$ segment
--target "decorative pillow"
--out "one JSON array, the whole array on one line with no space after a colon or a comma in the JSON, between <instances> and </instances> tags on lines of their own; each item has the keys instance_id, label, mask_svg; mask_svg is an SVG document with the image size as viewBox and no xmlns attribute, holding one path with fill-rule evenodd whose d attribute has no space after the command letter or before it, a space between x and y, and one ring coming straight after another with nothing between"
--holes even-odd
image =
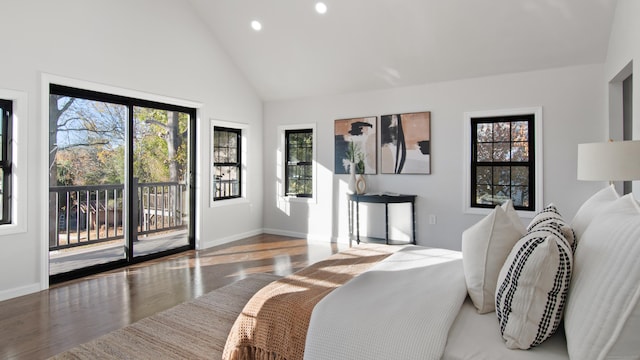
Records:
<instances>
[{"instance_id":1,"label":"decorative pillow","mask_svg":"<svg viewBox=\"0 0 640 360\"><path fill-rule=\"evenodd\" d=\"M619 198L619 196L613 185L610 185L597 192L584 202L579 209L571 222L571 226L575 232L577 242L581 240L582 235L593 218L603 210L606 207L611 204Z\"/></svg>"},{"instance_id":2,"label":"decorative pillow","mask_svg":"<svg viewBox=\"0 0 640 360\"><path fill-rule=\"evenodd\" d=\"M501 206L507 215L511 220L516 228L517 229L521 232L521 236L525 234L527 230L525 226L523 224L518 214L513 205L513 204L512 200L509 200L504 203Z\"/></svg>"},{"instance_id":3,"label":"decorative pillow","mask_svg":"<svg viewBox=\"0 0 640 360\"><path fill-rule=\"evenodd\" d=\"M553 224L560 225L560 228L565 239L567 239L571 246L573 252L575 252L575 248L577 244L575 240L576 238L575 233L571 227L559 212L553 203L551 203L541 211L537 213L527 227L527 232L530 232L533 228Z\"/></svg>"},{"instance_id":4,"label":"decorative pillow","mask_svg":"<svg viewBox=\"0 0 640 360\"><path fill-rule=\"evenodd\" d=\"M638 337L640 328L640 207L631 193L618 199L599 214L595 216L583 234L575 254L575 267L567 304L564 324L569 355L573 359L637 359L640 354L640 344Z\"/></svg>"},{"instance_id":5,"label":"decorative pillow","mask_svg":"<svg viewBox=\"0 0 640 360\"><path fill-rule=\"evenodd\" d=\"M556 331L562 318L563 309L570 283L573 258L572 246L573 240L573 231L564 223L555 206L551 205L535 216L528 233L520 239L510 252L499 274L495 296L496 310L501 332L508 348L515 349L527 349L540 344Z\"/></svg>"},{"instance_id":6,"label":"decorative pillow","mask_svg":"<svg viewBox=\"0 0 640 360\"><path fill-rule=\"evenodd\" d=\"M524 227L518 217L519 227L503 208L510 206L498 206L487 216L463 232L462 240L463 265L469 296L480 314L495 311L495 298L496 282L501 268L504 262L513 246L523 234Z\"/></svg>"}]
</instances>

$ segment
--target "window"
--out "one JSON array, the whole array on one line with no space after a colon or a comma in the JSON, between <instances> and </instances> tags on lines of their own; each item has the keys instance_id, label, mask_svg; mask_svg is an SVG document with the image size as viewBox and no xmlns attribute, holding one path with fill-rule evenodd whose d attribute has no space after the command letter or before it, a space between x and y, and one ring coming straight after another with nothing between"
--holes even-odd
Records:
<instances>
[{"instance_id":1,"label":"window","mask_svg":"<svg viewBox=\"0 0 640 360\"><path fill-rule=\"evenodd\" d=\"M1 122L0 127L0 188L0 224L7 224L11 223L11 193L12 165L12 128L13 108L13 102L9 100L0 99L0 108L2 113L0 119Z\"/></svg>"},{"instance_id":2,"label":"window","mask_svg":"<svg viewBox=\"0 0 640 360\"><path fill-rule=\"evenodd\" d=\"M522 211L521 216L531 216L542 207L542 109L538 108L519 109L465 113L465 132L466 140L465 151L467 158L465 169L465 212L481 214L485 213L499 204L511 199L516 210Z\"/></svg>"},{"instance_id":3,"label":"window","mask_svg":"<svg viewBox=\"0 0 640 360\"><path fill-rule=\"evenodd\" d=\"M219 200L237 198L242 196L241 190L242 186L241 181L241 153L242 133L241 129L214 126L213 152L214 164L214 200Z\"/></svg>"},{"instance_id":4,"label":"window","mask_svg":"<svg viewBox=\"0 0 640 360\"><path fill-rule=\"evenodd\" d=\"M294 130L285 130L286 156L285 179L285 192L286 196L301 197L313 197L313 129L296 129Z\"/></svg>"},{"instance_id":5,"label":"window","mask_svg":"<svg viewBox=\"0 0 640 360\"><path fill-rule=\"evenodd\" d=\"M530 114L513 116L499 117L471 118L472 145L471 186L472 191L471 202L471 207L481 207L492 208L511 199L516 210L534 210L535 186L535 174L533 145L534 135L534 115Z\"/></svg>"},{"instance_id":6,"label":"window","mask_svg":"<svg viewBox=\"0 0 640 360\"><path fill-rule=\"evenodd\" d=\"M0 89L0 176L0 236L27 232L28 213L29 213L27 197L28 168L24 162L27 158L28 148L28 135L26 130L28 102L28 96L26 92L4 89Z\"/></svg>"}]
</instances>

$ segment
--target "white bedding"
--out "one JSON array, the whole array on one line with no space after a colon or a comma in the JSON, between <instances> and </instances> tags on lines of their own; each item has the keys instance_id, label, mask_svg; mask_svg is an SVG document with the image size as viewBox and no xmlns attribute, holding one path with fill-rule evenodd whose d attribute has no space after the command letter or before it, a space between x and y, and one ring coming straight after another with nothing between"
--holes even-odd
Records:
<instances>
[{"instance_id":1,"label":"white bedding","mask_svg":"<svg viewBox=\"0 0 640 360\"><path fill-rule=\"evenodd\" d=\"M332 292L316 305L312 314L306 341L305 356L306 360L325 359L440 359L446 345L448 332L467 296L467 292L460 252L441 249L434 249L417 246L407 246L347 283Z\"/></svg>"},{"instance_id":2,"label":"white bedding","mask_svg":"<svg viewBox=\"0 0 640 360\"><path fill-rule=\"evenodd\" d=\"M548 360L569 360L565 337L561 330L540 345L528 350L512 350L507 348L501 336L497 318L495 312L479 315L469 298L462 306L457 318L450 329L448 342L442 360L537 360L541 359Z\"/></svg>"}]
</instances>

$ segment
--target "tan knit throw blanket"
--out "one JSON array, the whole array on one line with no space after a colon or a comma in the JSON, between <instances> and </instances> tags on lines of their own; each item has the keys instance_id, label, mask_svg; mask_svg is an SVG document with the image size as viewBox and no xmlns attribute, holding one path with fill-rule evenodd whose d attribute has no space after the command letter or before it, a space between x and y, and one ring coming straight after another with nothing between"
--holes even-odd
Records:
<instances>
[{"instance_id":1,"label":"tan knit throw blanket","mask_svg":"<svg viewBox=\"0 0 640 360\"><path fill-rule=\"evenodd\" d=\"M307 330L313 308L321 299L333 290L364 271L400 248L396 246L362 244L333 255L325 260L309 266L293 274L269 284L256 293L246 305L236 320L227 339L223 355L223 360L243 360L247 359L272 360L303 360Z\"/></svg>"}]
</instances>

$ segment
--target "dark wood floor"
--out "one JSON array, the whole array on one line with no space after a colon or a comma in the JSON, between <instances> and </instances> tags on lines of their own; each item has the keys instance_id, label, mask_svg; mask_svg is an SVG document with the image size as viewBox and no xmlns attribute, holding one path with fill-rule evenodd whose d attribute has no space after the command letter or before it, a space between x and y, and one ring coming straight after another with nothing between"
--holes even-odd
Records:
<instances>
[{"instance_id":1,"label":"dark wood floor","mask_svg":"<svg viewBox=\"0 0 640 360\"><path fill-rule=\"evenodd\" d=\"M46 291L0 302L0 359L43 359L196 297L254 273L264 272L287 275L309 264L323 259L340 250L336 244L308 243L306 240L272 235L260 235L210 249L199 251L192 251L53 286Z\"/></svg>"}]
</instances>

